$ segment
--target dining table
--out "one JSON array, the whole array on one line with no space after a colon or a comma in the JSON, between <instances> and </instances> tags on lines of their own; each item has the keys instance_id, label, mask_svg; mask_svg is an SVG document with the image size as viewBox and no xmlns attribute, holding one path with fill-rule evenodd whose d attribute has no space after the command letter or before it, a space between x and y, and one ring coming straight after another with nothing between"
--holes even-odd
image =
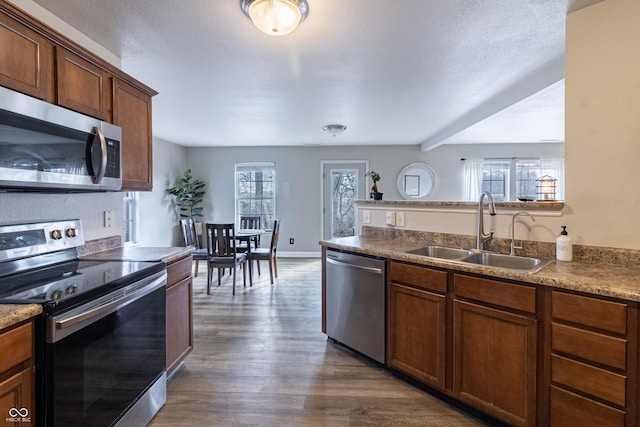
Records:
<instances>
[{"instance_id":1,"label":"dining table","mask_svg":"<svg viewBox=\"0 0 640 427\"><path fill-rule=\"evenodd\" d=\"M247 243L247 256L249 267L249 276L251 286L252 284L252 269L253 271L251 252L252 248L252 244L256 244L258 237L265 233L265 231L261 229L238 229L235 234L235 238L240 241Z\"/></svg>"}]
</instances>

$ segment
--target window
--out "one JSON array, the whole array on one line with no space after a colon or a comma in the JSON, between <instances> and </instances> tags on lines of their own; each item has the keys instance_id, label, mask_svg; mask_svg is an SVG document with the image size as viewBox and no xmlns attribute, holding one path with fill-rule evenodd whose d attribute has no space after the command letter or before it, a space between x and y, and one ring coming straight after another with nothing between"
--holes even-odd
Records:
<instances>
[{"instance_id":1,"label":"window","mask_svg":"<svg viewBox=\"0 0 640 427\"><path fill-rule=\"evenodd\" d=\"M236 190L236 224L239 224L240 216L260 216L262 226L266 231L270 231L274 220L276 217L276 204L275 195L276 183L275 178L276 174L275 167L275 163L238 163L235 168Z\"/></svg>"},{"instance_id":2,"label":"window","mask_svg":"<svg viewBox=\"0 0 640 427\"><path fill-rule=\"evenodd\" d=\"M496 201L515 201L521 199L527 199L536 200L536 189L537 179L544 175L549 175L558 179L556 200L564 200L563 180L564 176L564 160L560 158L556 159L514 158L510 159L486 159L479 161L468 161L466 166L465 177L467 200L475 201L479 195L467 190L475 188L473 181L481 177L481 191L490 191ZM472 169L478 167L478 162L481 170L481 175L476 174Z\"/></svg>"},{"instance_id":3,"label":"window","mask_svg":"<svg viewBox=\"0 0 640 427\"><path fill-rule=\"evenodd\" d=\"M138 197L139 193L135 192L125 192L123 200L124 202L125 219L124 230L124 242L130 244L137 243L138 239Z\"/></svg>"}]
</instances>

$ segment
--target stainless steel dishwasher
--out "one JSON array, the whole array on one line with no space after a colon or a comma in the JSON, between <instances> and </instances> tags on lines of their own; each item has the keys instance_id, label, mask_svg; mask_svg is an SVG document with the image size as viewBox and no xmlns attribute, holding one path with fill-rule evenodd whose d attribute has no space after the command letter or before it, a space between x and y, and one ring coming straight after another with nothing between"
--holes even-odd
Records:
<instances>
[{"instance_id":1,"label":"stainless steel dishwasher","mask_svg":"<svg viewBox=\"0 0 640 427\"><path fill-rule=\"evenodd\" d=\"M326 328L328 337L381 363L385 364L385 339L386 335L385 302L386 260L328 249L326 253Z\"/></svg>"}]
</instances>

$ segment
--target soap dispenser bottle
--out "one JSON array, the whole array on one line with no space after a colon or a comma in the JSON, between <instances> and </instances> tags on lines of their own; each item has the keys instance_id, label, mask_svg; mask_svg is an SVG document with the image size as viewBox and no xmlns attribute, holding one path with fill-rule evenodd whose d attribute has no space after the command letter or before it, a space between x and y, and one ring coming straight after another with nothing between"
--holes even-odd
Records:
<instances>
[{"instance_id":1,"label":"soap dispenser bottle","mask_svg":"<svg viewBox=\"0 0 640 427\"><path fill-rule=\"evenodd\" d=\"M561 226L562 230L560 234L556 240L556 259L559 261L572 261L573 257L573 252L572 239L568 235L566 230L566 226Z\"/></svg>"}]
</instances>

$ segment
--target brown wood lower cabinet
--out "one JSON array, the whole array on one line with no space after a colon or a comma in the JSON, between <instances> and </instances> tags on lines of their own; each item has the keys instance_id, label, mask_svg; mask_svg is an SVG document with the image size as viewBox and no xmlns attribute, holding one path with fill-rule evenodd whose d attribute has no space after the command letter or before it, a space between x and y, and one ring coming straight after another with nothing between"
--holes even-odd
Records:
<instances>
[{"instance_id":1,"label":"brown wood lower cabinet","mask_svg":"<svg viewBox=\"0 0 640 427\"><path fill-rule=\"evenodd\" d=\"M2 348L2 355L0 359L0 412L2 419L12 419L16 417L29 419L28 425L36 425L34 401L34 387L33 322L29 322L0 332L0 348ZM15 421L7 421L7 425L23 425L28 424Z\"/></svg>"},{"instance_id":2,"label":"brown wood lower cabinet","mask_svg":"<svg viewBox=\"0 0 640 427\"><path fill-rule=\"evenodd\" d=\"M531 284L390 260L388 270L387 299L387 363L389 367L507 424L515 426L590 427L637 427L640 423L640 368L640 312L638 303Z\"/></svg>"},{"instance_id":3,"label":"brown wood lower cabinet","mask_svg":"<svg viewBox=\"0 0 640 427\"><path fill-rule=\"evenodd\" d=\"M445 359L446 311L445 296L401 285L391 284L389 288L388 297L389 328L388 335L388 361L389 365L425 383L441 389L445 388Z\"/></svg>"},{"instance_id":4,"label":"brown wood lower cabinet","mask_svg":"<svg viewBox=\"0 0 640 427\"><path fill-rule=\"evenodd\" d=\"M460 400L512 425L523 426L535 426L536 354L536 342L537 320L531 317L464 301L454 300L454 356L453 385L454 395Z\"/></svg>"},{"instance_id":5,"label":"brown wood lower cabinet","mask_svg":"<svg viewBox=\"0 0 640 427\"><path fill-rule=\"evenodd\" d=\"M193 349L192 312L192 279L191 275L192 257L188 256L172 263L168 264L167 271L166 321L167 327L167 343L166 356L167 376L174 371Z\"/></svg>"},{"instance_id":6,"label":"brown wood lower cabinet","mask_svg":"<svg viewBox=\"0 0 640 427\"><path fill-rule=\"evenodd\" d=\"M550 366L549 405L551 426L637 426L637 373L638 319L637 304L613 301L561 291L551 291L549 313L550 325L548 362Z\"/></svg>"}]
</instances>

